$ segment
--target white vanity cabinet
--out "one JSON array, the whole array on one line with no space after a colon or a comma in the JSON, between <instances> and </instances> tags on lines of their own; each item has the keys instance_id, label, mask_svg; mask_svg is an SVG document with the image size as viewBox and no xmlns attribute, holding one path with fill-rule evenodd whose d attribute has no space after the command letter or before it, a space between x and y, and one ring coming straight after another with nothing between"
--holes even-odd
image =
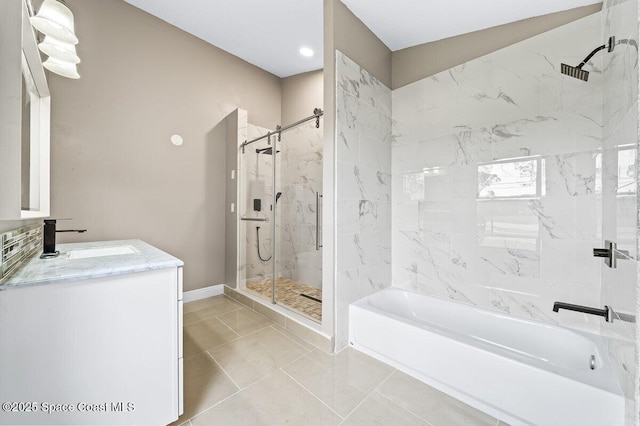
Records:
<instances>
[{"instance_id":1,"label":"white vanity cabinet","mask_svg":"<svg viewBox=\"0 0 640 426\"><path fill-rule=\"evenodd\" d=\"M174 422L183 411L182 374L182 266L178 266L102 277L0 290L0 403L4 403L0 413L0 424L57 424L162 425Z\"/></svg>"}]
</instances>

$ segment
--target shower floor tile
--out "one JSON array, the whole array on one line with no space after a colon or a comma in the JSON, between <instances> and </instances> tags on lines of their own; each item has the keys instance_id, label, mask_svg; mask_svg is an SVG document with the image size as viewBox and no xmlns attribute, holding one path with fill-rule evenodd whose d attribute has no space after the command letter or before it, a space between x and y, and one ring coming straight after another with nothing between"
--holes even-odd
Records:
<instances>
[{"instance_id":1,"label":"shower floor tile","mask_svg":"<svg viewBox=\"0 0 640 426\"><path fill-rule=\"evenodd\" d=\"M276 299L277 303L290 309L316 322L320 323L322 319L322 291L314 287L286 278L278 277L276 281ZM246 285L246 289L265 298L271 299L271 279L264 279L264 280L248 283Z\"/></svg>"}]
</instances>

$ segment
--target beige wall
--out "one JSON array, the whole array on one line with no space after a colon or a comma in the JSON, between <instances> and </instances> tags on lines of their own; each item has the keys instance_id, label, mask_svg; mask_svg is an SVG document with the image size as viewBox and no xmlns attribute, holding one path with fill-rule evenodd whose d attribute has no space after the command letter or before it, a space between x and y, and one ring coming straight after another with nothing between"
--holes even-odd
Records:
<instances>
[{"instance_id":1,"label":"beige wall","mask_svg":"<svg viewBox=\"0 0 640 426\"><path fill-rule=\"evenodd\" d=\"M280 79L198 39L120 0L66 0L75 15L77 34L80 40L78 52L83 61L78 68L82 78L76 81L49 74L52 97L52 217L74 217L72 222L63 222L59 227L88 228L86 235L59 235L59 241L80 241L140 238L184 260L185 264L185 291L224 282L225 148L225 117L238 107L248 109L252 123L268 127L281 121L281 86ZM184 145L177 147L171 144L169 138L174 133L184 137Z\"/></svg>"},{"instance_id":2,"label":"beige wall","mask_svg":"<svg viewBox=\"0 0 640 426\"><path fill-rule=\"evenodd\" d=\"M392 81L391 88L395 89L469 61L541 33L563 25L601 10L602 3L592 5L523 20L445 39L396 51L392 55Z\"/></svg>"},{"instance_id":3,"label":"beige wall","mask_svg":"<svg viewBox=\"0 0 640 426\"><path fill-rule=\"evenodd\" d=\"M351 58L388 87L390 87L392 82L391 51L376 35L339 0L332 0L331 12L333 21L333 50L338 49ZM328 66L325 61L325 68Z\"/></svg>"},{"instance_id":4,"label":"beige wall","mask_svg":"<svg viewBox=\"0 0 640 426\"><path fill-rule=\"evenodd\" d=\"M9 231L14 230L23 226L24 226L36 223L42 223L42 221L34 220L26 220L22 221L18 220L16 221L0 221L0 234Z\"/></svg>"},{"instance_id":5,"label":"beige wall","mask_svg":"<svg viewBox=\"0 0 640 426\"><path fill-rule=\"evenodd\" d=\"M286 125L312 115L314 108L323 108L323 70L318 70L287 77L282 79L282 125Z\"/></svg>"}]
</instances>

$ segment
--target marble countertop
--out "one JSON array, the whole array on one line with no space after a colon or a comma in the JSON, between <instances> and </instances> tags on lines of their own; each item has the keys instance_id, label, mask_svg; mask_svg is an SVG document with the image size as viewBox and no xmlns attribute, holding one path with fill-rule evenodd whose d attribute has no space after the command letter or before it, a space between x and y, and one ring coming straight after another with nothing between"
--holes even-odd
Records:
<instances>
[{"instance_id":1,"label":"marble countertop","mask_svg":"<svg viewBox=\"0 0 640 426\"><path fill-rule=\"evenodd\" d=\"M50 259L40 259L38 254L34 257L0 286L0 291L26 287L97 278L182 266L182 261L140 240L119 240L115 241L107 241L65 244L58 244L57 249L61 252L58 257ZM138 252L134 253L74 259L69 259L68 255L70 251L118 247L131 246Z\"/></svg>"}]
</instances>

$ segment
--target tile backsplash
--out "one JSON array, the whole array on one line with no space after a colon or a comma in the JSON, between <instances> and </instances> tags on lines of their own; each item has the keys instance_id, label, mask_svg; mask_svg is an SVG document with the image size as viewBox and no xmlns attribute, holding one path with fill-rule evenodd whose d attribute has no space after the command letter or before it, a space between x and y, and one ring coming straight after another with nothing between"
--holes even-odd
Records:
<instances>
[{"instance_id":1,"label":"tile backsplash","mask_svg":"<svg viewBox=\"0 0 640 426\"><path fill-rule=\"evenodd\" d=\"M0 283L6 280L32 257L37 253L42 251L42 225L38 224L32 224L7 232L0 234L1 253L0 262Z\"/></svg>"}]
</instances>

